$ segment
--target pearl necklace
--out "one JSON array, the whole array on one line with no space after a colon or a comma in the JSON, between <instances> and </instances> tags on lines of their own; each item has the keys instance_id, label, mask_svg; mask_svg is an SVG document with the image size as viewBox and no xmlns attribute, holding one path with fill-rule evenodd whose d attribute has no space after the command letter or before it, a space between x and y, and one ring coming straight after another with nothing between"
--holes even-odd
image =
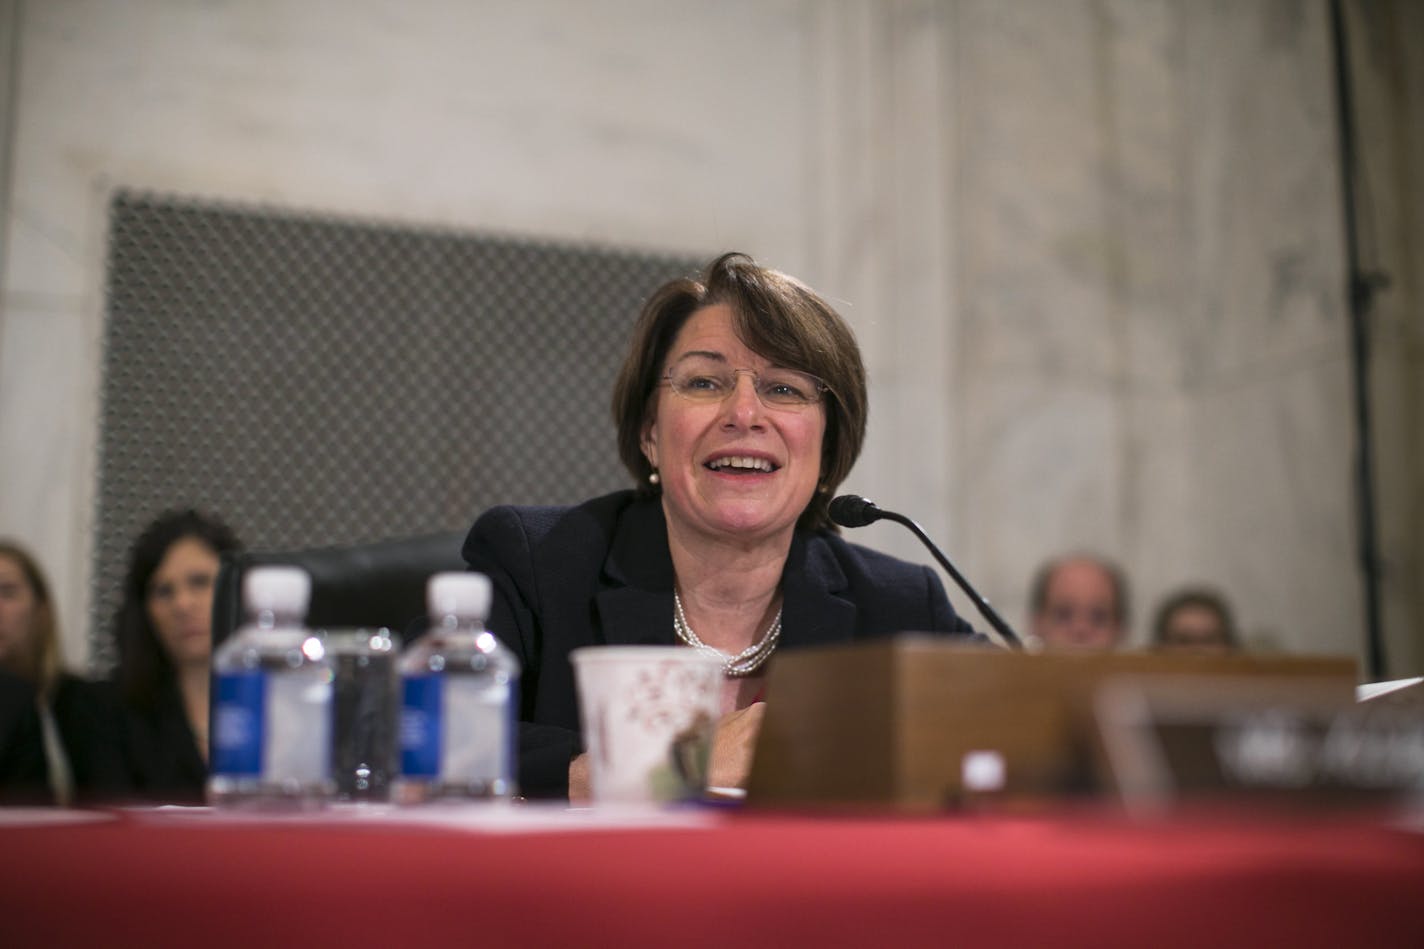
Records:
<instances>
[{"instance_id":1,"label":"pearl necklace","mask_svg":"<svg viewBox=\"0 0 1424 949\"><path fill-rule=\"evenodd\" d=\"M734 656L702 642L689 625L678 593L674 589L675 616L673 625L677 637L688 645L721 658L724 663L724 672L727 677L738 678L749 676L763 665L770 658L778 642L782 626L782 612L780 608L761 640Z\"/></svg>"}]
</instances>

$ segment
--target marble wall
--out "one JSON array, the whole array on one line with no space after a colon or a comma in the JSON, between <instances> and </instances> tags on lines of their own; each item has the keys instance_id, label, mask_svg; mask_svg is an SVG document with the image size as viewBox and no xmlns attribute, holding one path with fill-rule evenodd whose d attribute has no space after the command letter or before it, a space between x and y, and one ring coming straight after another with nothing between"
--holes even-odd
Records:
<instances>
[{"instance_id":1,"label":"marble wall","mask_svg":"<svg viewBox=\"0 0 1424 949\"><path fill-rule=\"evenodd\" d=\"M1298 0L1210 4L1184 0L652 0L390 3L373 0L199 4L176 0L7 4L17 41L0 325L0 529L33 545L57 582L71 656L82 658L91 550L106 196L118 185L370 217L705 254L737 247L802 276L842 304L867 353L874 406L867 452L846 487L916 516L1013 622L1022 624L1026 581L1039 560L1068 548L1093 547L1128 563L1143 610L1175 583L1201 579L1224 587L1257 641L1282 649L1357 653L1362 635L1354 545L1338 162L1325 4ZM1419 445L1418 290L1396 319L1413 349L1387 385L1396 445L1386 514L1415 526L1390 535L1408 574L1420 532ZM1421 669L1421 609L1409 578L1390 587L1394 675ZM906 556L925 559L911 538L879 524L857 536ZM1420 220L1416 178L1403 225Z\"/></svg>"},{"instance_id":2,"label":"marble wall","mask_svg":"<svg viewBox=\"0 0 1424 949\"><path fill-rule=\"evenodd\" d=\"M974 182L959 219L986 240L966 247L961 287L968 453L978 460L964 488L977 573L1005 576L1033 549L1087 545L1128 562L1143 606L1174 581L1199 579L1231 589L1249 628L1295 649L1339 650L1359 624L1351 570L1345 356L1338 299L1340 244L1331 88L1321 4L1199 4L1083 3L1073 16L1048 17L1023 4L969 4L963 69L995 94L962 104L964 180Z\"/></svg>"}]
</instances>

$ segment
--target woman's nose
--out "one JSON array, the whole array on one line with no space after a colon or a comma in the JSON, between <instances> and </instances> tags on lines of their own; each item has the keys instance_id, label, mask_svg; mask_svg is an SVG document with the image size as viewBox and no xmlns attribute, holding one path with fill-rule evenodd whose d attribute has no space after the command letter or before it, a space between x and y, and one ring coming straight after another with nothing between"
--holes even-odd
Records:
<instances>
[{"instance_id":1,"label":"woman's nose","mask_svg":"<svg viewBox=\"0 0 1424 949\"><path fill-rule=\"evenodd\" d=\"M725 403L727 416L741 424L756 425L761 418L764 408L756 388L756 378L748 372L739 372L735 377L736 381Z\"/></svg>"},{"instance_id":2,"label":"woman's nose","mask_svg":"<svg viewBox=\"0 0 1424 949\"><path fill-rule=\"evenodd\" d=\"M197 590L185 588L179 591L175 597L175 606L180 613L187 614L200 608L200 594Z\"/></svg>"}]
</instances>

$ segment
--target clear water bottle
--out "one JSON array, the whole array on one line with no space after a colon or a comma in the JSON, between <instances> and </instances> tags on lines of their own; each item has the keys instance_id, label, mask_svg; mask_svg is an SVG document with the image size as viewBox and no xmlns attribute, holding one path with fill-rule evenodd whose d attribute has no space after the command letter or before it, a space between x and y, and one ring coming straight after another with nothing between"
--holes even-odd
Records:
<instances>
[{"instance_id":1,"label":"clear water bottle","mask_svg":"<svg viewBox=\"0 0 1424 949\"><path fill-rule=\"evenodd\" d=\"M332 775L338 800L356 802L383 802L389 799L391 784L397 774L397 752L396 733L399 717L399 686L396 661L398 647L388 628L372 629L338 629L326 631L323 637L334 669Z\"/></svg>"},{"instance_id":2,"label":"clear water bottle","mask_svg":"<svg viewBox=\"0 0 1424 949\"><path fill-rule=\"evenodd\" d=\"M214 658L215 683L212 722L212 754L209 799L216 805L314 805L329 800L334 790L330 772L333 671L323 641L304 626L311 586L307 571L295 566L266 566L252 568L244 577L243 602L248 621L217 652Z\"/></svg>"},{"instance_id":3,"label":"clear water bottle","mask_svg":"<svg viewBox=\"0 0 1424 949\"><path fill-rule=\"evenodd\" d=\"M514 735L520 668L517 658L485 627L492 593L489 578L477 573L442 573L431 576L426 589L432 628L407 648L401 657L402 703L400 727L401 775L394 797L403 804L441 799L507 799L516 793Z\"/></svg>"}]
</instances>

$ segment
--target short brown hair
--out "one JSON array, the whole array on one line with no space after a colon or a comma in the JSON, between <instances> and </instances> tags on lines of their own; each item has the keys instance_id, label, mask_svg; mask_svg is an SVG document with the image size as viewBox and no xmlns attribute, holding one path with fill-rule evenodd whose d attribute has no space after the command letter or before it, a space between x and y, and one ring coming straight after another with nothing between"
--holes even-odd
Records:
<instances>
[{"instance_id":1,"label":"short brown hair","mask_svg":"<svg viewBox=\"0 0 1424 949\"><path fill-rule=\"evenodd\" d=\"M830 496L849 473L859 455L865 436L867 416L865 369L855 335L836 311L807 285L783 273L757 265L748 255L734 252L719 256L698 279L678 278L659 287L644 305L632 332L629 347L613 390L612 409L617 428L619 456L643 493L657 491L647 480L652 468L641 450L642 436L665 359L679 331L695 311L722 303L732 310L734 332L752 351L779 365L818 376L830 390L825 399L826 422L818 490L797 522L804 528L831 528L827 508Z\"/></svg>"}]
</instances>

